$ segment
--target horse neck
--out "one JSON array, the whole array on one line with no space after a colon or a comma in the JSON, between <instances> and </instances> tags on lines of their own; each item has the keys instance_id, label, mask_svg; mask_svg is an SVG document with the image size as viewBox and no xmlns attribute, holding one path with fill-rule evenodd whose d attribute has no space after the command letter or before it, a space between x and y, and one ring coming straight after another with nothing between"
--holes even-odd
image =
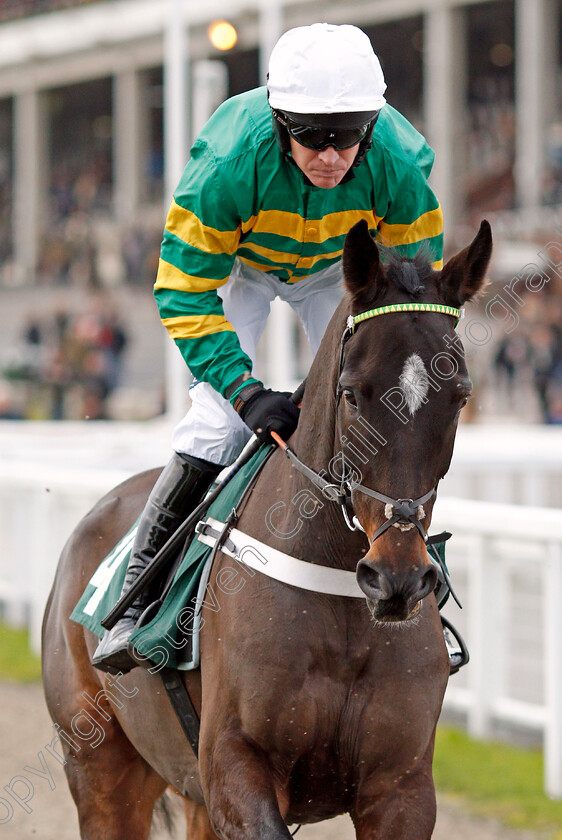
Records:
<instances>
[{"instance_id":1,"label":"horse neck","mask_svg":"<svg viewBox=\"0 0 562 840\"><path fill-rule=\"evenodd\" d=\"M340 344L349 307L344 301L337 310L328 327L312 365L307 380L298 427L290 442L291 449L309 467L330 481L338 482L331 469L337 459L338 465L341 445L337 428L336 393L339 373ZM320 504L316 514L296 536L294 542L294 549L297 556L310 556L311 535L322 535L315 543L318 553L315 561L328 566L354 570L358 559L365 552L364 534L350 532L337 503L325 500L320 491L311 481L283 459L285 463L280 467L287 470L286 476L291 490L286 488L287 498L294 498L297 492L303 490L316 497ZM305 548L298 545L303 540Z\"/></svg>"},{"instance_id":2,"label":"horse neck","mask_svg":"<svg viewBox=\"0 0 562 840\"><path fill-rule=\"evenodd\" d=\"M339 344L345 323L344 304L341 304L328 327L308 374L298 427L291 441L291 447L306 464L317 471L328 468L328 464L340 448L336 427L336 390L339 371Z\"/></svg>"}]
</instances>

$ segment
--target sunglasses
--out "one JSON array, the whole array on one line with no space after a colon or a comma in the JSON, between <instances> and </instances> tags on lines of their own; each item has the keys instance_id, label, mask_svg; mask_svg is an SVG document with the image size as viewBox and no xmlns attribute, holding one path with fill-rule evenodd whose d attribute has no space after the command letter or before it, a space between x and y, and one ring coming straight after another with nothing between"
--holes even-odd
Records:
<instances>
[{"instance_id":1,"label":"sunglasses","mask_svg":"<svg viewBox=\"0 0 562 840\"><path fill-rule=\"evenodd\" d=\"M296 122L287 116L278 115L279 121L284 125L288 132L300 145L315 151L321 151L332 145L338 151L345 150L361 142L376 119L353 128L334 128L314 127Z\"/></svg>"}]
</instances>

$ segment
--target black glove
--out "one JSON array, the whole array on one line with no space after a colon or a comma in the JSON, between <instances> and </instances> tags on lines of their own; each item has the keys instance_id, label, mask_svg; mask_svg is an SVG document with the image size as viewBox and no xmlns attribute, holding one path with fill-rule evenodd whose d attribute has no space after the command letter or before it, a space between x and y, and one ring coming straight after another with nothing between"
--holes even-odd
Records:
<instances>
[{"instance_id":1,"label":"black glove","mask_svg":"<svg viewBox=\"0 0 562 840\"><path fill-rule=\"evenodd\" d=\"M300 412L297 406L289 398L290 394L269 390L256 383L250 383L238 393L234 401L233 406L241 418L257 435L262 442L267 443L273 442L268 432L275 431L284 439L288 439L296 429Z\"/></svg>"}]
</instances>

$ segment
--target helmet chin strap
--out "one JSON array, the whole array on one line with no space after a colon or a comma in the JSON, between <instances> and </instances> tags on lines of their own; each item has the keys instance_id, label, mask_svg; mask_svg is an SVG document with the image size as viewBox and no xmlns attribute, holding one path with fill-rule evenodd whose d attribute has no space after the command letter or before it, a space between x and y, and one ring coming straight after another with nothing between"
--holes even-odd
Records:
<instances>
[{"instance_id":1,"label":"helmet chin strap","mask_svg":"<svg viewBox=\"0 0 562 840\"><path fill-rule=\"evenodd\" d=\"M358 152L352 165L351 169L356 168L362 162L372 145L372 137L378 117L378 115L372 123L364 138L361 140Z\"/></svg>"},{"instance_id":2,"label":"helmet chin strap","mask_svg":"<svg viewBox=\"0 0 562 840\"><path fill-rule=\"evenodd\" d=\"M285 127L281 124L272 111L272 126L280 149L285 159L291 161L292 159L290 155L290 142L289 135Z\"/></svg>"}]
</instances>

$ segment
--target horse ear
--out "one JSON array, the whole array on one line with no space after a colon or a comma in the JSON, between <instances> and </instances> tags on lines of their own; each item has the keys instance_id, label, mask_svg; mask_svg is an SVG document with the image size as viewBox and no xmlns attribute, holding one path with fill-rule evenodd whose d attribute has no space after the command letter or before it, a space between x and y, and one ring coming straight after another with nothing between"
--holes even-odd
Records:
<instances>
[{"instance_id":1,"label":"horse ear","mask_svg":"<svg viewBox=\"0 0 562 840\"><path fill-rule=\"evenodd\" d=\"M472 298L485 285L485 277L492 251L492 238L491 227L488 221L483 220L477 234L471 244L450 259L445 265L440 276L440 285L447 298L457 304L462 304Z\"/></svg>"},{"instance_id":2,"label":"horse ear","mask_svg":"<svg viewBox=\"0 0 562 840\"><path fill-rule=\"evenodd\" d=\"M350 229L346 237L343 250L343 272L345 285L356 303L361 306L366 306L373 298L376 291L380 290L384 277L381 266L378 247L369 232L368 223L364 220L360 220Z\"/></svg>"}]
</instances>

